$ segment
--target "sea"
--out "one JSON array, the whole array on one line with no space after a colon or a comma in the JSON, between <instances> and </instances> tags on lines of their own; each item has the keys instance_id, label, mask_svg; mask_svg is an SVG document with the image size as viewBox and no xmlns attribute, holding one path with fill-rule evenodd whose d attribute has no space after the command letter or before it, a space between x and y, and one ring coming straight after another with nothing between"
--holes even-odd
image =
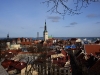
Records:
<instances>
[{"instance_id":1,"label":"sea","mask_svg":"<svg viewBox=\"0 0 100 75\"><path fill-rule=\"evenodd\" d=\"M82 40L86 39L87 40L91 40L91 42L98 40L100 40L100 37L52 37L54 38L62 40L66 40L72 38L78 38ZM43 37L41 37L37 39L43 40ZM32 39L36 39L38 38L34 38Z\"/></svg>"}]
</instances>

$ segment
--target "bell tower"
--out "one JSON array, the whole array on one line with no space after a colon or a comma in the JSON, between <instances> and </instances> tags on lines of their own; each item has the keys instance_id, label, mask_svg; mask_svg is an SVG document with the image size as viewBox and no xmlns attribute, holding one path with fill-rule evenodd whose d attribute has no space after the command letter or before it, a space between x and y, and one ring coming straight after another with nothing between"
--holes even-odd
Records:
<instances>
[{"instance_id":1,"label":"bell tower","mask_svg":"<svg viewBox=\"0 0 100 75\"><path fill-rule=\"evenodd\" d=\"M48 40L48 33L46 25L46 20L45 23L43 34L44 41Z\"/></svg>"},{"instance_id":2,"label":"bell tower","mask_svg":"<svg viewBox=\"0 0 100 75\"><path fill-rule=\"evenodd\" d=\"M9 36L9 32L7 35L7 39L6 43L7 47L6 49L9 49L10 47L10 43Z\"/></svg>"}]
</instances>

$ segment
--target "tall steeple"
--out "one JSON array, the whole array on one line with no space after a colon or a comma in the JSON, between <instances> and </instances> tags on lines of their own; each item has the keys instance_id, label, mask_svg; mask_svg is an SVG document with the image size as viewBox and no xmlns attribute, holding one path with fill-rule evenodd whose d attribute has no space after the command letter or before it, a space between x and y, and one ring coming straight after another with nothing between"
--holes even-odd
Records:
<instances>
[{"instance_id":1,"label":"tall steeple","mask_svg":"<svg viewBox=\"0 0 100 75\"><path fill-rule=\"evenodd\" d=\"M45 21L44 32L43 31L44 41L48 40L48 33L46 23L46 19Z\"/></svg>"},{"instance_id":2,"label":"tall steeple","mask_svg":"<svg viewBox=\"0 0 100 75\"><path fill-rule=\"evenodd\" d=\"M6 40L7 49L11 48L10 47L10 43L9 36L9 32L7 35L7 42Z\"/></svg>"},{"instance_id":3,"label":"tall steeple","mask_svg":"<svg viewBox=\"0 0 100 75\"><path fill-rule=\"evenodd\" d=\"M7 35L7 38L9 38L9 32Z\"/></svg>"},{"instance_id":4,"label":"tall steeple","mask_svg":"<svg viewBox=\"0 0 100 75\"><path fill-rule=\"evenodd\" d=\"M45 19L45 22L44 31L47 32L46 21Z\"/></svg>"},{"instance_id":5,"label":"tall steeple","mask_svg":"<svg viewBox=\"0 0 100 75\"><path fill-rule=\"evenodd\" d=\"M9 32L7 35L7 41L9 41Z\"/></svg>"}]
</instances>

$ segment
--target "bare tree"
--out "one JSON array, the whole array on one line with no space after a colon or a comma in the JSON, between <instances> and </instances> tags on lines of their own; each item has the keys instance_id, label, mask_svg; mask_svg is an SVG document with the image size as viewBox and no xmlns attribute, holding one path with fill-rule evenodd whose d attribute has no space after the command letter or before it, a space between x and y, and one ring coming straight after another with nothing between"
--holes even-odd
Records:
<instances>
[{"instance_id":1,"label":"bare tree","mask_svg":"<svg viewBox=\"0 0 100 75\"><path fill-rule=\"evenodd\" d=\"M62 16L66 16L64 15L68 13L69 15L80 14L81 12L79 11L83 8L89 7L87 6L93 2L99 2L99 0L46 0L42 3L46 3L48 7L50 7L50 9L48 11L48 12L61 14ZM72 6L69 6L69 2L71 5ZM62 8L62 10L59 9ZM72 7L73 6L75 7Z\"/></svg>"}]
</instances>

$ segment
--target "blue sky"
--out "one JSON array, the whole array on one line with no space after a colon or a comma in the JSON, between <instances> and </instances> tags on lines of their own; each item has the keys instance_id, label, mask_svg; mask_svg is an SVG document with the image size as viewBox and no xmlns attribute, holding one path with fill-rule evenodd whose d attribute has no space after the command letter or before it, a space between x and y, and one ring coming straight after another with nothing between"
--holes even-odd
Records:
<instances>
[{"instance_id":1,"label":"blue sky","mask_svg":"<svg viewBox=\"0 0 100 75\"><path fill-rule=\"evenodd\" d=\"M96 3L92 3L86 8L82 8L80 12L83 12L79 15L65 15L64 20L63 17L61 15L53 13L51 15L51 12L46 12L48 11L50 7L48 8L46 4L40 3L44 1L45 0L0 0L0 37L6 37L9 32L10 37L35 37L37 36L37 32L39 32L39 36L42 37L43 35L43 29L46 19L47 27L47 28L49 36L51 35L55 37L100 37L100 2ZM68 3L69 6L74 6L70 3ZM59 7L59 10L61 10L63 9ZM52 7L52 4L51 5Z\"/></svg>"}]
</instances>

